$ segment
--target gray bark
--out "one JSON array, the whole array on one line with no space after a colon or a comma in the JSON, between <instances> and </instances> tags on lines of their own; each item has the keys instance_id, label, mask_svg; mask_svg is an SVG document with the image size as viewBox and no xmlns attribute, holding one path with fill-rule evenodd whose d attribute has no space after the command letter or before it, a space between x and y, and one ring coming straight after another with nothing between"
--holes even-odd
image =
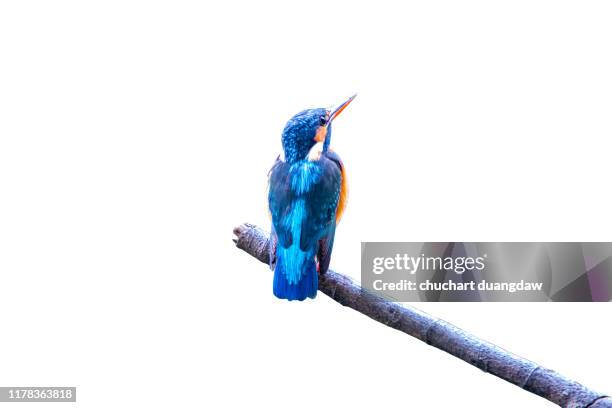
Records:
<instances>
[{"instance_id":1,"label":"gray bark","mask_svg":"<svg viewBox=\"0 0 612 408\"><path fill-rule=\"evenodd\" d=\"M349 307L385 325L403 332L452 355L488 373L492 374L525 390L540 396L562 407L573 408L612 408L612 398L592 390L555 372L482 340L445 321L433 317L415 308L393 303L364 290L348 277L330 270L319 277L319 290L343 306ZM251 224L244 224L234 229L236 246L262 262L268 264L270 243L269 236L266 232Z\"/></svg>"}]
</instances>

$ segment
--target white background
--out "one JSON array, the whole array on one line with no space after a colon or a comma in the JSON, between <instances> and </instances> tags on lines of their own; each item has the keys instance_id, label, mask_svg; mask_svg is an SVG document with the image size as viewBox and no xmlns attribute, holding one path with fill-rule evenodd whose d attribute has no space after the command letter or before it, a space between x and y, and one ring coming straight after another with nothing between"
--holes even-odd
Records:
<instances>
[{"instance_id":1,"label":"white background","mask_svg":"<svg viewBox=\"0 0 612 408\"><path fill-rule=\"evenodd\" d=\"M612 6L607 2L524 1L504 2L327 2L311 0L298 2L5 1L0 8L0 386L78 386L78 406L95 407L124 406L293 406L508 406L543 407L551 404L321 296L314 301L288 303L272 297L272 273L231 244L232 228L245 220L267 227L266 174L280 148L280 133L287 119L302 108L335 105L356 91L359 96L335 123L333 145L347 165L351 192L347 212L338 230L332 268L358 279L360 241L610 241L610 151L612 95ZM598 390L610 392L610 304L421 304L417 307Z\"/></svg>"}]
</instances>

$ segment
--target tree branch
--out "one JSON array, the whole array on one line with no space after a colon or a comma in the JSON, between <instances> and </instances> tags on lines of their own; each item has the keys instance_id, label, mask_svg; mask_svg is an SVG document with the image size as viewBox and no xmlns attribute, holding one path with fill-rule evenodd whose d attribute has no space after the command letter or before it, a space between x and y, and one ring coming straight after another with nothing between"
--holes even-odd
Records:
<instances>
[{"instance_id":1,"label":"tree branch","mask_svg":"<svg viewBox=\"0 0 612 408\"><path fill-rule=\"evenodd\" d=\"M340 304L351 308L379 322L416 338L430 345L446 352L474 366L546 399L562 407L573 408L612 408L612 399L605 395L591 390L576 382L562 376L554 371L545 368L478 338L440 319L435 318L415 308L402 306L384 299L364 290L349 278L330 270L319 277L319 290ZM267 233L252 224L244 224L234 229L236 246L264 263L269 263L269 237Z\"/></svg>"}]
</instances>

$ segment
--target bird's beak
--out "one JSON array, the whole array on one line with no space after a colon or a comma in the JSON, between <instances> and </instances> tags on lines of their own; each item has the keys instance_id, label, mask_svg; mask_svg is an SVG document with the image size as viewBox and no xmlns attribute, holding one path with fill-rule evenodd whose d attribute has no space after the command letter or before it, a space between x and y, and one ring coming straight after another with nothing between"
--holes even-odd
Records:
<instances>
[{"instance_id":1,"label":"bird's beak","mask_svg":"<svg viewBox=\"0 0 612 408\"><path fill-rule=\"evenodd\" d=\"M356 94L340 105L333 111L328 111L327 115L327 119L326 123L318 128L315 135L314 140L318 143L323 143L326 137L328 129L332 122L355 98L358 95Z\"/></svg>"},{"instance_id":2,"label":"bird's beak","mask_svg":"<svg viewBox=\"0 0 612 408\"><path fill-rule=\"evenodd\" d=\"M339 116L342 111L354 100L357 95L358 94L355 94L352 96L346 101L340 105L333 111L330 114L329 118L327 122L327 125L331 124L332 121L338 116Z\"/></svg>"}]
</instances>

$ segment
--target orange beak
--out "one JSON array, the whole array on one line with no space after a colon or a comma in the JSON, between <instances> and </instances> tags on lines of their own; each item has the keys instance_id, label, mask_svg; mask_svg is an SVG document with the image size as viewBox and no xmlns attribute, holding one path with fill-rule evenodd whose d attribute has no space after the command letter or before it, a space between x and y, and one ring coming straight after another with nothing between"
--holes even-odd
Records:
<instances>
[{"instance_id":1,"label":"orange beak","mask_svg":"<svg viewBox=\"0 0 612 408\"><path fill-rule=\"evenodd\" d=\"M352 96L346 101L340 105L331 113L327 123L328 126L337 116L339 116L342 111L356 98L357 94L355 94Z\"/></svg>"},{"instance_id":2,"label":"orange beak","mask_svg":"<svg viewBox=\"0 0 612 408\"><path fill-rule=\"evenodd\" d=\"M358 94L355 94L346 101L337 107L334 111L330 112L328 110L328 116L327 114L328 119L324 125L318 127L314 140L317 142L324 142L327 134L327 128L331 123L355 98Z\"/></svg>"}]
</instances>

